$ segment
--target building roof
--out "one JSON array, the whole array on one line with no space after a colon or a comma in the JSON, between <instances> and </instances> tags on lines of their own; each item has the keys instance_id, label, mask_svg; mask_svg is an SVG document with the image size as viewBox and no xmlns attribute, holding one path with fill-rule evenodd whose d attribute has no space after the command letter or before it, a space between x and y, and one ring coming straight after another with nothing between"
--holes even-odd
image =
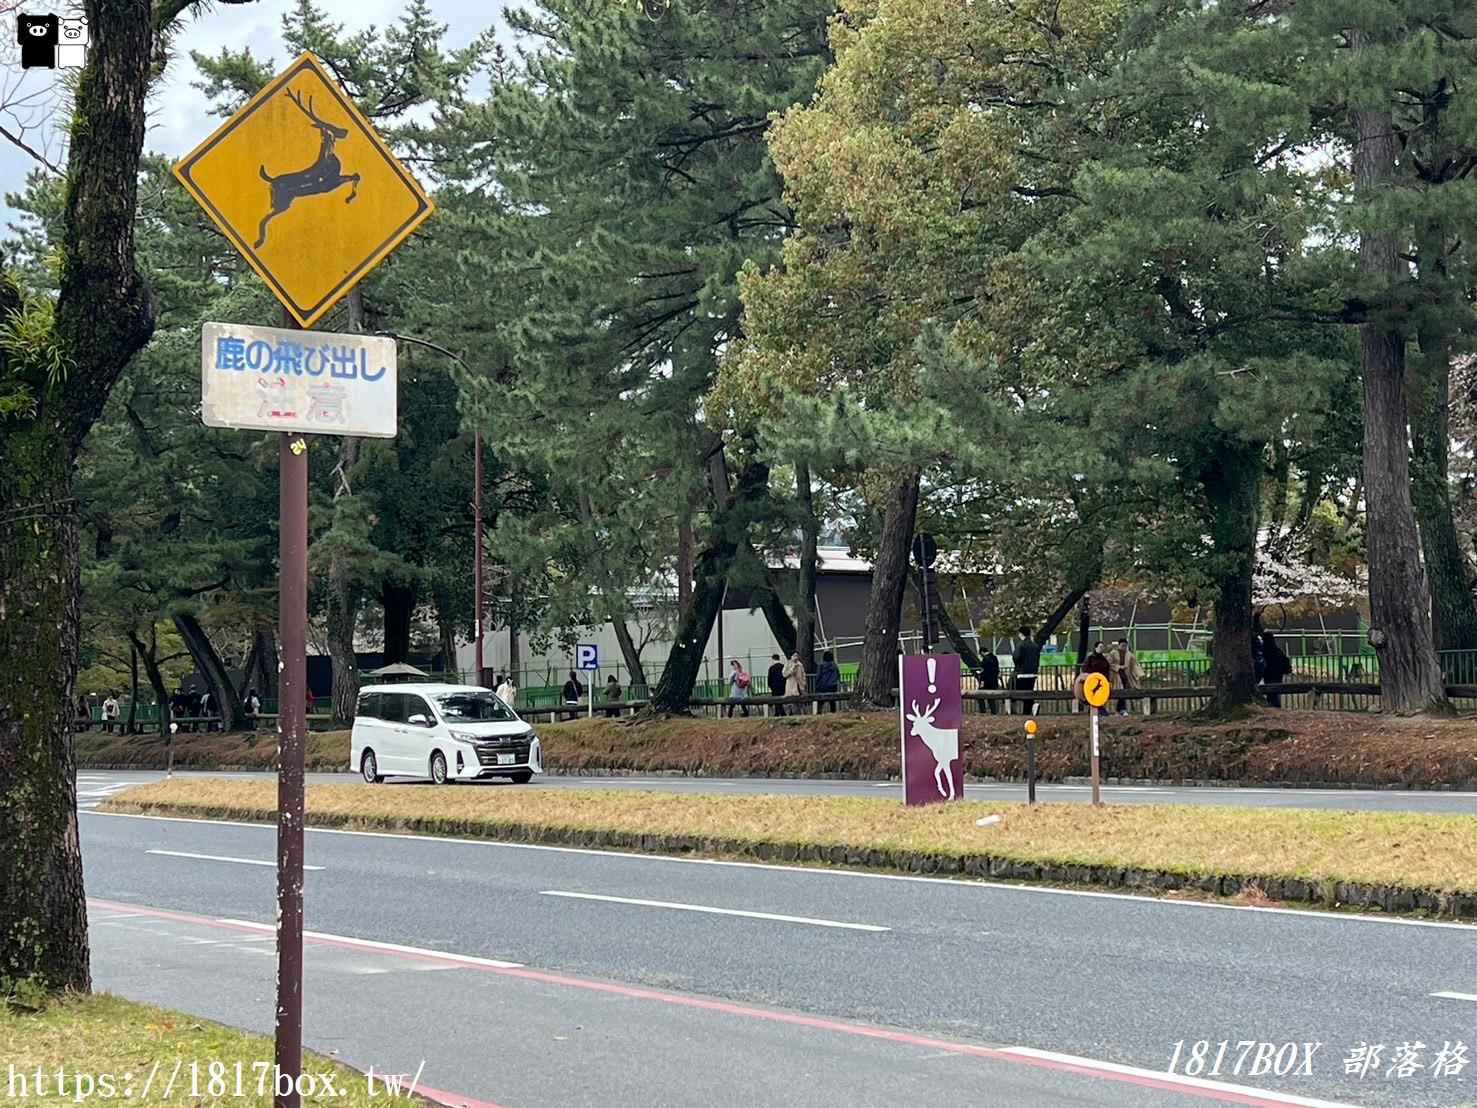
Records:
<instances>
[{"instance_id":1,"label":"building roof","mask_svg":"<svg viewBox=\"0 0 1477 1108\"><path fill-rule=\"evenodd\" d=\"M867 559L856 556L848 546L822 546L817 549L818 560L817 569L818 573L841 574L867 574L872 572L872 563ZM960 572L986 574L999 572L999 567L984 564L964 551L940 550L934 565L936 571L948 573ZM798 570L800 561L798 551L787 551L783 560L785 569Z\"/></svg>"}]
</instances>

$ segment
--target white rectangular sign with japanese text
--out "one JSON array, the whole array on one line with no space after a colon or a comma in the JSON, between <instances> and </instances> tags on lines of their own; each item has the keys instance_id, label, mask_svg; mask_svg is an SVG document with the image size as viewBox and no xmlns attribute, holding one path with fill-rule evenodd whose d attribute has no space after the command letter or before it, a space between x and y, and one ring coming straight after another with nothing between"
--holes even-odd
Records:
<instances>
[{"instance_id":1,"label":"white rectangular sign with japanese text","mask_svg":"<svg viewBox=\"0 0 1477 1108\"><path fill-rule=\"evenodd\" d=\"M397 429L396 345L393 339L366 335L269 328L207 321L202 328L202 414L205 425L228 428L394 438Z\"/></svg>"}]
</instances>

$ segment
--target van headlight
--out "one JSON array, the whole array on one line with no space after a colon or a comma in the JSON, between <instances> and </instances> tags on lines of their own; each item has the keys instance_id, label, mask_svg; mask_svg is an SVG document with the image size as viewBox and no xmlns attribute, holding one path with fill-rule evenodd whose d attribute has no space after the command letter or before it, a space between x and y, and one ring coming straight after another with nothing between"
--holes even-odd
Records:
<instances>
[{"instance_id":1,"label":"van headlight","mask_svg":"<svg viewBox=\"0 0 1477 1108\"><path fill-rule=\"evenodd\" d=\"M459 742L470 744L474 744L478 737L473 734L466 732L461 732L453 729L449 731L450 737Z\"/></svg>"}]
</instances>

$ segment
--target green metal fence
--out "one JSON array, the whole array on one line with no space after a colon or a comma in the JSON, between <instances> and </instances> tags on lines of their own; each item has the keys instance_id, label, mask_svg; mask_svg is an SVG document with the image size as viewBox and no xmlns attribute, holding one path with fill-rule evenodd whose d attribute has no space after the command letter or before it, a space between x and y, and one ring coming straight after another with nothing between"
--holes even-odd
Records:
<instances>
[{"instance_id":1,"label":"green metal fence","mask_svg":"<svg viewBox=\"0 0 1477 1108\"><path fill-rule=\"evenodd\" d=\"M1369 653L1291 655L1292 672L1287 681L1356 684L1378 684L1379 666L1377 655ZM1204 655L1178 652L1169 656L1141 658L1144 688L1198 688L1210 684L1211 659ZM563 684L569 669L547 664L519 672L517 708L548 709L563 703ZM622 689L621 702L648 699L651 687L645 682L630 683L625 666L618 664L603 668L598 674L580 673L582 684L595 686L597 713L605 704L604 679L613 673ZM1042 654L1036 687L1040 689L1071 690L1077 671L1075 653ZM1379 707L1379 696L1340 694L1314 698L1310 693L1284 696L1285 707L1313 707L1336 710L1365 711ZM1446 685L1477 686L1477 650L1441 651L1439 657ZM706 661L693 690L695 699L725 699L730 692L724 674L721 679L714 660ZM751 695L767 695L768 655L750 655L743 661L753 680ZM136 727L146 732L158 729L160 706L140 701L135 713ZM469 670L428 674L430 680L459 684L474 684L477 676ZM858 668L855 663L839 664L842 692L853 689ZM1198 703L1165 700L1155 705L1158 711L1192 710ZM1041 702L1041 712L1071 712L1070 702ZM978 689L976 675L966 671L961 678L964 690ZM1001 687L1011 689L1013 676L1010 665L1002 665ZM101 706L90 704L93 727L103 725ZM275 715L279 706L276 698L263 702L263 714ZM118 727L125 726L129 711L126 699L120 706ZM815 674L807 674L806 693L814 693ZM659 659L646 668L653 680L660 668ZM1457 700L1458 707L1477 706L1477 698ZM360 674L364 684L375 680L366 674Z\"/></svg>"}]
</instances>

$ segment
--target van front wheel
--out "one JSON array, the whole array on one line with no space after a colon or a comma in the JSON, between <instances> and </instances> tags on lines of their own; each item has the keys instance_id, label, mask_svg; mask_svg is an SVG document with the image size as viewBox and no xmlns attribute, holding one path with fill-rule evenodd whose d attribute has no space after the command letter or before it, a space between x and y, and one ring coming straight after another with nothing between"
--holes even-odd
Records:
<instances>
[{"instance_id":1,"label":"van front wheel","mask_svg":"<svg viewBox=\"0 0 1477 1108\"><path fill-rule=\"evenodd\" d=\"M445 757L439 750L432 754L430 761L430 776L433 783L439 785L447 783L447 765Z\"/></svg>"},{"instance_id":2,"label":"van front wheel","mask_svg":"<svg viewBox=\"0 0 1477 1108\"><path fill-rule=\"evenodd\" d=\"M383 781L383 776L378 773L377 760L372 749L366 749L363 754L361 760L361 772L364 779L367 783L379 783Z\"/></svg>"}]
</instances>

